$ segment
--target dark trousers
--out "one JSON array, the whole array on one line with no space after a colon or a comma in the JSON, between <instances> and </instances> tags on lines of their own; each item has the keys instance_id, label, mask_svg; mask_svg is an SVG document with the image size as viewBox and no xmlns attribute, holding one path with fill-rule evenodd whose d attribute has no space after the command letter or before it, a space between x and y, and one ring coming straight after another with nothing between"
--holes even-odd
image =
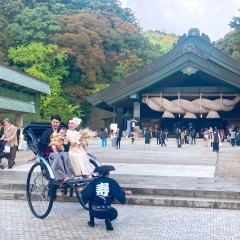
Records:
<instances>
[{"instance_id":1,"label":"dark trousers","mask_svg":"<svg viewBox=\"0 0 240 240\"><path fill-rule=\"evenodd\" d=\"M94 221L94 218L101 219L109 219L111 221L117 218L118 214L117 210L116 209L112 207L112 208L106 211L96 211L91 208L90 207L89 213L90 217L90 221Z\"/></svg>"},{"instance_id":2,"label":"dark trousers","mask_svg":"<svg viewBox=\"0 0 240 240\"><path fill-rule=\"evenodd\" d=\"M181 139L179 139L181 138L177 139L178 148L181 148Z\"/></svg>"},{"instance_id":3,"label":"dark trousers","mask_svg":"<svg viewBox=\"0 0 240 240\"><path fill-rule=\"evenodd\" d=\"M235 146L235 138L231 138L231 145L234 146Z\"/></svg>"},{"instance_id":4,"label":"dark trousers","mask_svg":"<svg viewBox=\"0 0 240 240\"><path fill-rule=\"evenodd\" d=\"M214 142L212 143L213 147L213 151L217 151L218 153L219 149L219 142Z\"/></svg>"},{"instance_id":5,"label":"dark trousers","mask_svg":"<svg viewBox=\"0 0 240 240\"><path fill-rule=\"evenodd\" d=\"M132 144L134 143L135 138L131 138Z\"/></svg>"},{"instance_id":6,"label":"dark trousers","mask_svg":"<svg viewBox=\"0 0 240 240\"><path fill-rule=\"evenodd\" d=\"M116 143L116 148L119 148L120 150L120 146L121 138L117 138Z\"/></svg>"},{"instance_id":7,"label":"dark trousers","mask_svg":"<svg viewBox=\"0 0 240 240\"><path fill-rule=\"evenodd\" d=\"M157 145L160 145L161 141L160 137L158 137L156 138L157 142Z\"/></svg>"},{"instance_id":8,"label":"dark trousers","mask_svg":"<svg viewBox=\"0 0 240 240\"><path fill-rule=\"evenodd\" d=\"M165 145L166 147L165 140L166 139L161 139L161 146Z\"/></svg>"},{"instance_id":9,"label":"dark trousers","mask_svg":"<svg viewBox=\"0 0 240 240\"><path fill-rule=\"evenodd\" d=\"M194 137L192 136L191 144L196 144L196 137Z\"/></svg>"},{"instance_id":10,"label":"dark trousers","mask_svg":"<svg viewBox=\"0 0 240 240\"><path fill-rule=\"evenodd\" d=\"M13 166L15 162L17 147L18 146L12 146L14 147L10 147L10 154L9 152L7 156L8 162L8 166Z\"/></svg>"},{"instance_id":11,"label":"dark trousers","mask_svg":"<svg viewBox=\"0 0 240 240\"><path fill-rule=\"evenodd\" d=\"M73 178L76 176L72 167L68 152L51 152L49 156L49 162L53 172L54 176L56 180L61 180L67 178Z\"/></svg>"}]
</instances>

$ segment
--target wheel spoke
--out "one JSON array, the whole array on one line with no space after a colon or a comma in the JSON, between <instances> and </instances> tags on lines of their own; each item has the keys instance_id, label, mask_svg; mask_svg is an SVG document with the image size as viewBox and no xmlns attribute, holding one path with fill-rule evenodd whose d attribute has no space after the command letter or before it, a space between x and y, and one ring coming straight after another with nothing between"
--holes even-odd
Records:
<instances>
[{"instance_id":1,"label":"wheel spoke","mask_svg":"<svg viewBox=\"0 0 240 240\"><path fill-rule=\"evenodd\" d=\"M51 195L52 181L50 178L48 171L46 167L43 163L36 163L31 169L28 176L27 185L28 202L31 210L36 217L42 218L46 217L49 213L51 209L53 200L53 196L48 196Z\"/></svg>"}]
</instances>

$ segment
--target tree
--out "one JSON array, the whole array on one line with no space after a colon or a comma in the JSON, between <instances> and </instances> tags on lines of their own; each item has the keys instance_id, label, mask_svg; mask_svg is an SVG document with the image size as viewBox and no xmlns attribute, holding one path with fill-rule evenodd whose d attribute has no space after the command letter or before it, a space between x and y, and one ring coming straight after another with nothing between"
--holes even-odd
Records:
<instances>
[{"instance_id":1,"label":"tree","mask_svg":"<svg viewBox=\"0 0 240 240\"><path fill-rule=\"evenodd\" d=\"M16 48L9 48L9 59L11 59L13 66L18 68L33 76L49 82L51 91L51 95L41 97L42 102L41 105L41 115L43 120L49 119L49 113L60 113L64 120L77 113L78 117L81 113L79 105L74 105L69 103L67 99L64 99L61 95L62 91L61 86L61 82L62 77L68 74L67 66L65 64L65 60L67 59L67 55L65 51L60 51L56 45L49 45L45 46L40 43L33 43L27 46L20 46Z\"/></svg>"},{"instance_id":2,"label":"tree","mask_svg":"<svg viewBox=\"0 0 240 240\"><path fill-rule=\"evenodd\" d=\"M1 0L0 3L0 14L4 16L7 20L12 21L13 21L14 17L21 12L24 8L24 4L22 0Z\"/></svg>"},{"instance_id":3,"label":"tree","mask_svg":"<svg viewBox=\"0 0 240 240\"><path fill-rule=\"evenodd\" d=\"M133 12L130 8L122 8L121 5L121 1L119 0L91 0L88 6L94 10L100 11L105 17L109 17L109 13L111 13L118 16L119 17L124 21L125 21L129 22L133 24L137 27L139 27L138 21L135 16Z\"/></svg>"},{"instance_id":4,"label":"tree","mask_svg":"<svg viewBox=\"0 0 240 240\"><path fill-rule=\"evenodd\" d=\"M8 25L8 23L6 19L1 15L0 16L0 61L1 63L5 63L6 65L7 61L7 51L8 47L7 43L8 35L8 31L6 30Z\"/></svg>"},{"instance_id":5,"label":"tree","mask_svg":"<svg viewBox=\"0 0 240 240\"><path fill-rule=\"evenodd\" d=\"M45 7L36 7L38 8L31 9L27 8L15 17L14 23L9 24L8 28L9 34L9 46L27 45L33 42L49 43L49 37L50 35L60 31L62 29L58 25L56 20L58 16L54 14Z\"/></svg>"},{"instance_id":6,"label":"tree","mask_svg":"<svg viewBox=\"0 0 240 240\"><path fill-rule=\"evenodd\" d=\"M51 38L53 42L57 43L59 46L67 51L74 64L74 68L80 70L80 78L77 83L85 87L91 87L95 83L99 83L103 80L101 78L102 72L102 68L106 61L104 50L102 45L104 40L100 35L99 32L102 34L107 33L110 38L111 32L111 26L107 19L103 17L98 17L101 15L94 13L94 14L87 11L81 11L77 14L69 16L65 16L59 19L59 23L62 29L62 34L56 34ZM107 39L105 43L107 44Z\"/></svg>"},{"instance_id":7,"label":"tree","mask_svg":"<svg viewBox=\"0 0 240 240\"><path fill-rule=\"evenodd\" d=\"M240 17L233 17L233 21L230 22L230 27L234 29L228 33L222 38L216 41L215 46L216 47L220 50L237 60L240 60Z\"/></svg>"},{"instance_id":8,"label":"tree","mask_svg":"<svg viewBox=\"0 0 240 240\"><path fill-rule=\"evenodd\" d=\"M232 57L238 60L240 60L240 16L236 17L233 17L233 21L230 22L230 27L235 29L233 35L234 38L233 41L234 46L235 44L234 51L232 54Z\"/></svg>"},{"instance_id":9,"label":"tree","mask_svg":"<svg viewBox=\"0 0 240 240\"><path fill-rule=\"evenodd\" d=\"M239 29L240 31L240 16L236 17L234 16L232 19L232 20L229 25L230 25L231 28L235 29Z\"/></svg>"}]
</instances>

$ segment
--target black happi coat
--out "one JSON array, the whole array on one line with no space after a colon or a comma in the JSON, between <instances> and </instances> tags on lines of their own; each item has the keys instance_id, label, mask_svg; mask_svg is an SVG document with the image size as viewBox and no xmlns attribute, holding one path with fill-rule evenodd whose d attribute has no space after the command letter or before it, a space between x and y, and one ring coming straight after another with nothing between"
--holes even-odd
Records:
<instances>
[{"instance_id":1,"label":"black happi coat","mask_svg":"<svg viewBox=\"0 0 240 240\"><path fill-rule=\"evenodd\" d=\"M88 185L81 193L83 202L86 204L88 200L90 200L92 205L101 207L102 206L110 206L114 199L117 199L120 203L124 204L126 202L126 198L125 193L121 188L117 182L113 179L106 177L100 177L91 181Z\"/></svg>"}]
</instances>

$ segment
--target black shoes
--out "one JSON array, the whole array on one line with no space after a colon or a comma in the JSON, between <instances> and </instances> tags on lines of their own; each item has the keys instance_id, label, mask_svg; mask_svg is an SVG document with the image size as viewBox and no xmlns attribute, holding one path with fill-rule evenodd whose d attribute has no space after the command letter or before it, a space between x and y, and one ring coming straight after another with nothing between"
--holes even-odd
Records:
<instances>
[{"instance_id":1,"label":"black shoes","mask_svg":"<svg viewBox=\"0 0 240 240\"><path fill-rule=\"evenodd\" d=\"M94 221L89 221L88 224L89 227L94 227L95 226Z\"/></svg>"},{"instance_id":2,"label":"black shoes","mask_svg":"<svg viewBox=\"0 0 240 240\"><path fill-rule=\"evenodd\" d=\"M106 230L111 231L113 231L113 227L111 221L109 219L105 219Z\"/></svg>"},{"instance_id":3,"label":"black shoes","mask_svg":"<svg viewBox=\"0 0 240 240\"><path fill-rule=\"evenodd\" d=\"M8 166L8 169L12 169L13 165L15 165L15 160L12 166Z\"/></svg>"},{"instance_id":4,"label":"black shoes","mask_svg":"<svg viewBox=\"0 0 240 240\"><path fill-rule=\"evenodd\" d=\"M109 219L105 219L106 230L111 231L113 230L113 227L111 221ZM91 221L91 220L87 223L88 225L88 226L93 228L95 226L94 221Z\"/></svg>"}]
</instances>

